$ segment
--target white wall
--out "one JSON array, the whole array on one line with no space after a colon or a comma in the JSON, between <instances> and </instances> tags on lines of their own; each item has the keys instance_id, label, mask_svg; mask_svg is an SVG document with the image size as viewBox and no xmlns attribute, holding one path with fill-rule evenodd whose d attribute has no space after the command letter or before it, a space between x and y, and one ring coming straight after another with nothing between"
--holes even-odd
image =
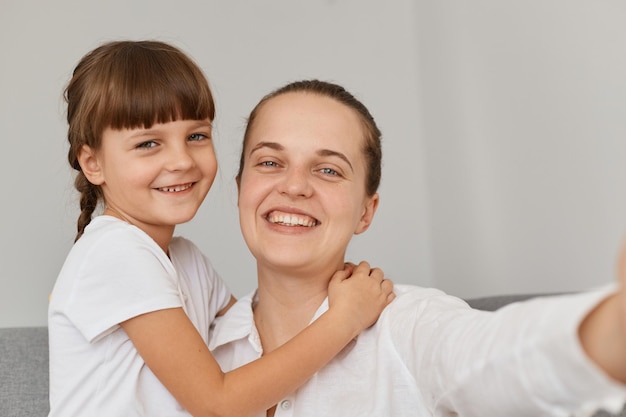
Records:
<instances>
[{"instance_id":1,"label":"white wall","mask_svg":"<svg viewBox=\"0 0 626 417\"><path fill-rule=\"evenodd\" d=\"M553 0L518 1L476 0L470 1L418 1L416 9L422 111L421 115L427 176L434 283L439 287L464 297L509 292L560 291L584 289L614 280L615 259L625 230L626 210L626 25L626 3L619 1Z\"/></svg>"},{"instance_id":2,"label":"white wall","mask_svg":"<svg viewBox=\"0 0 626 417\"><path fill-rule=\"evenodd\" d=\"M387 4L373 0L321 1L296 2L289 0L253 1L109 1L105 2L0 0L0 135L4 149L0 153L0 176L3 180L2 208L3 222L0 254L3 271L0 281L0 326L45 325L48 295L73 239L78 208L66 159L65 117L61 93L79 57L105 40L155 38L173 43L188 52L204 69L214 89L218 107L216 145L222 169L212 191L195 220L177 231L193 239L210 257L238 297L255 288L254 265L241 237L237 223L234 181L245 117L262 95L291 80L314 77L342 83L370 107L385 135L385 163L381 205L376 223L368 233L355 239L351 257L354 262L364 258L381 267L399 282L430 285L430 277L422 160L423 152L419 136L416 52L413 2L404 0Z\"/></svg>"},{"instance_id":3,"label":"white wall","mask_svg":"<svg viewBox=\"0 0 626 417\"><path fill-rule=\"evenodd\" d=\"M222 173L196 219L178 230L201 245L238 296L254 287L254 267L238 231L234 179L245 115L264 93L291 80L314 77L341 82L367 104L384 132L384 164L381 207L371 230L355 239L350 255L354 262L363 258L384 269L396 282L437 286L462 297L501 293L578 290L612 281L613 264L625 227L626 200L625 127L626 85L626 6L620 1L536 0L527 2L398 0L386 2L373 0L161 1L105 2L0 0L0 133L4 151L0 152L0 176L3 180L0 295L0 326L43 325L46 321L47 296L74 236L77 203L66 158L65 122L61 92L80 56L105 40L155 38L173 43L191 54L208 74L218 105L216 144Z\"/></svg>"}]
</instances>

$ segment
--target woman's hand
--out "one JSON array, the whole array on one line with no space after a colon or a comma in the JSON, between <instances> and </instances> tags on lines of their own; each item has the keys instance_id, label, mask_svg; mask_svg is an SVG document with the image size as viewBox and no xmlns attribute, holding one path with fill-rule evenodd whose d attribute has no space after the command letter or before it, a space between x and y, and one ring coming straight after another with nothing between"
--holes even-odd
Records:
<instances>
[{"instance_id":1,"label":"woman's hand","mask_svg":"<svg viewBox=\"0 0 626 417\"><path fill-rule=\"evenodd\" d=\"M609 375L616 380L626 383L626 245L625 243L618 265L619 286L617 294L611 295L592 310L583 321L579 328L579 335L582 346L589 357Z\"/></svg>"}]
</instances>

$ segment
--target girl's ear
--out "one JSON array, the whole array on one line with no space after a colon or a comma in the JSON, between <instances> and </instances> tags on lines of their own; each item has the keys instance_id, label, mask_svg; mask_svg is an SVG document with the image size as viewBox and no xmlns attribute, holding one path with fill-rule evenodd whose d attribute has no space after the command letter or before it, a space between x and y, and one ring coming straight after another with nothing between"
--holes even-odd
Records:
<instances>
[{"instance_id":1,"label":"girl's ear","mask_svg":"<svg viewBox=\"0 0 626 417\"><path fill-rule=\"evenodd\" d=\"M372 222L379 203L379 196L376 192L375 194L367 198L362 216L359 222L355 231L355 234L360 234L364 232L368 229Z\"/></svg>"},{"instance_id":2,"label":"girl's ear","mask_svg":"<svg viewBox=\"0 0 626 417\"><path fill-rule=\"evenodd\" d=\"M83 173L89 182L95 185L102 185L104 182L104 177L101 165L94 150L87 145L83 145L78 154L77 158Z\"/></svg>"}]
</instances>

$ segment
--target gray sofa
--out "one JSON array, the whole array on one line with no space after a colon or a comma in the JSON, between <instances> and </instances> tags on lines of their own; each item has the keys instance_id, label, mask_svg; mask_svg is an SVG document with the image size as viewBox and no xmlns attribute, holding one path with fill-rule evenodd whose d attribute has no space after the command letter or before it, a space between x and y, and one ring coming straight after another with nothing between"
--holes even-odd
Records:
<instances>
[{"instance_id":1,"label":"gray sofa","mask_svg":"<svg viewBox=\"0 0 626 417\"><path fill-rule=\"evenodd\" d=\"M48 335L46 327L34 327L30 328L0 328L0 417L42 417L47 416L49 410L48 395Z\"/></svg>"},{"instance_id":2,"label":"gray sofa","mask_svg":"<svg viewBox=\"0 0 626 417\"><path fill-rule=\"evenodd\" d=\"M42 417L47 416L49 410L48 395L48 336L46 327L34 327L30 328L6 328L0 329L0 417ZM508 295L510 296L488 297L468 300L469 304L475 308L492 311L508 303L530 298L534 295ZM611 417L611 414L601 411L594 417ZM626 410L618 415L619 417L626 417Z\"/></svg>"}]
</instances>

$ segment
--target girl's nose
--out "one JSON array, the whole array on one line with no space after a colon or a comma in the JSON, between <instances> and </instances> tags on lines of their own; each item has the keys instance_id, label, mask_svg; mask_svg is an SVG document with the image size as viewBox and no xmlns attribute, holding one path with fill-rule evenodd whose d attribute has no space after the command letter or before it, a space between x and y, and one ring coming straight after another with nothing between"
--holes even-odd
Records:
<instances>
[{"instance_id":1,"label":"girl's nose","mask_svg":"<svg viewBox=\"0 0 626 417\"><path fill-rule=\"evenodd\" d=\"M179 171L188 169L194 165L194 160L191 154L189 147L185 144L185 145L174 146L169 149L167 156L167 160L166 169L170 171Z\"/></svg>"},{"instance_id":2,"label":"girl's nose","mask_svg":"<svg viewBox=\"0 0 626 417\"><path fill-rule=\"evenodd\" d=\"M294 198L299 197L309 197L312 193L311 177L307 171L303 169L291 168L284 172L284 176L282 180L279 184L279 191L283 194L288 195Z\"/></svg>"}]
</instances>

